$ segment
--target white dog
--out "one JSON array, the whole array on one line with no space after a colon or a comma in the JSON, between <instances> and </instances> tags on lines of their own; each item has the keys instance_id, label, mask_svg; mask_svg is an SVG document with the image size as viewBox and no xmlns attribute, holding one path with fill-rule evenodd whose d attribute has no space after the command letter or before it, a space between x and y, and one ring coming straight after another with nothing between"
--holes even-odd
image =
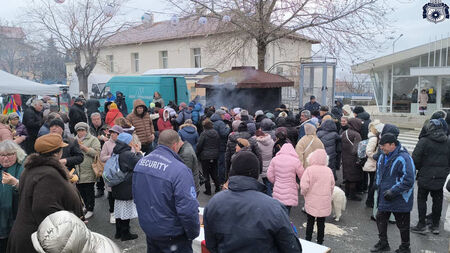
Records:
<instances>
[{"instance_id":1,"label":"white dog","mask_svg":"<svg viewBox=\"0 0 450 253\"><path fill-rule=\"evenodd\" d=\"M332 198L332 205L335 216L334 214L333 218L335 218L335 221L339 221L342 214L342 211L345 211L346 207L346 201L347 203L346 197L344 191L340 188L336 186L335 186L333 191Z\"/></svg>"}]
</instances>

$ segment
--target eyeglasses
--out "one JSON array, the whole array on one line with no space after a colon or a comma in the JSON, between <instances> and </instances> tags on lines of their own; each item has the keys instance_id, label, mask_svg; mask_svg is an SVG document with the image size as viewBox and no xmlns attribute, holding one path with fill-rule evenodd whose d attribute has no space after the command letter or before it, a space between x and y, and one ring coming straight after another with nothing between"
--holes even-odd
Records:
<instances>
[{"instance_id":1,"label":"eyeglasses","mask_svg":"<svg viewBox=\"0 0 450 253\"><path fill-rule=\"evenodd\" d=\"M12 157L16 155L16 153L9 153L5 154L0 154L0 157Z\"/></svg>"}]
</instances>

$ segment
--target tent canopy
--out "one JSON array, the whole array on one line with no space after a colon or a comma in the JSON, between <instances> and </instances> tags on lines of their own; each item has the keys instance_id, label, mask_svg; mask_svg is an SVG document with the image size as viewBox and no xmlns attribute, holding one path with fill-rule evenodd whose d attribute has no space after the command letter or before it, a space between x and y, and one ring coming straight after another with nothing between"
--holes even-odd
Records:
<instances>
[{"instance_id":1,"label":"tent canopy","mask_svg":"<svg viewBox=\"0 0 450 253\"><path fill-rule=\"evenodd\" d=\"M48 85L42 84L21 78L1 70L0 71L0 93L7 94L11 94L34 95L56 95L60 93L59 86L55 85Z\"/></svg>"}]
</instances>

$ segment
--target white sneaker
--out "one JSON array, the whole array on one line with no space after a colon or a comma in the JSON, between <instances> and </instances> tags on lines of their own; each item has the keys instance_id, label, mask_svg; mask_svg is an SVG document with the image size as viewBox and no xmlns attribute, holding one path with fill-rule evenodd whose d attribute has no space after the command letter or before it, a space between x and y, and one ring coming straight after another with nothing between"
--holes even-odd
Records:
<instances>
[{"instance_id":1,"label":"white sneaker","mask_svg":"<svg viewBox=\"0 0 450 253\"><path fill-rule=\"evenodd\" d=\"M116 222L114 212L112 213L110 213L110 222L111 224L115 224Z\"/></svg>"},{"instance_id":2,"label":"white sneaker","mask_svg":"<svg viewBox=\"0 0 450 253\"><path fill-rule=\"evenodd\" d=\"M87 219L91 218L94 214L92 211L88 211L85 215L85 219Z\"/></svg>"}]
</instances>

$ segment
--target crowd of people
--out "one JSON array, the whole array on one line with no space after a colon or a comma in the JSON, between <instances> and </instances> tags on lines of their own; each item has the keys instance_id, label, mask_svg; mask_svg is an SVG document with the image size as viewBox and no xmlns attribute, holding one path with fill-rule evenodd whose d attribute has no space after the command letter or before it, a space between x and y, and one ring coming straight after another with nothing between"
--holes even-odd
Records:
<instances>
[{"instance_id":1,"label":"crowd of people","mask_svg":"<svg viewBox=\"0 0 450 253\"><path fill-rule=\"evenodd\" d=\"M22 122L16 112L0 118L0 165L1 169L0 252L51 252L56 243L65 243L83 252L117 252L118 248L112 240L93 232L91 236L81 235L87 229L82 222L102 213L95 212L95 199L103 196L106 189L109 206L109 222L116 225L115 239L125 241L139 238L130 229L130 220L137 218L146 236L148 252L192 252L192 241L199 235L201 222L204 226L206 246L211 252L273 252L301 252L297 230L289 220L292 207L300 205L299 194L304 198L303 211L307 214L306 240L312 241L314 223L317 223L317 244L324 244L325 219L332 213L332 197L335 186L343 187L348 201L361 201L366 191L365 206L372 208L379 232L379 240L370 252L383 252L390 249L387 236L387 224L394 219L401 234L401 243L396 252L403 253L410 252L410 232L438 234L444 191L450 193L449 171L450 159L449 115L442 111L435 112L425 123L414 151L411 156L398 139L400 131L396 126L372 119L362 106L351 108L338 99L332 108L318 104L313 95L297 115L283 105L271 111L255 110L253 115L245 108L206 107L195 101L178 105L171 101L166 105L158 91L149 105L139 99L134 100L132 111L127 110L124 93L118 91L115 96L109 93L102 113L98 100L77 97L67 114L46 106L43 100L35 99L24 112ZM122 177L120 182L114 184L95 169L99 163L104 169L116 166ZM410 220L416 179L418 183L418 196L419 222L410 229ZM85 241L96 240L101 243L83 245L64 240L68 234L77 234ZM198 214L200 192L211 197L204 210L203 220ZM427 215L427 198L430 193L433 202L432 213ZM80 231L67 231L70 226L79 226Z\"/></svg>"}]
</instances>

